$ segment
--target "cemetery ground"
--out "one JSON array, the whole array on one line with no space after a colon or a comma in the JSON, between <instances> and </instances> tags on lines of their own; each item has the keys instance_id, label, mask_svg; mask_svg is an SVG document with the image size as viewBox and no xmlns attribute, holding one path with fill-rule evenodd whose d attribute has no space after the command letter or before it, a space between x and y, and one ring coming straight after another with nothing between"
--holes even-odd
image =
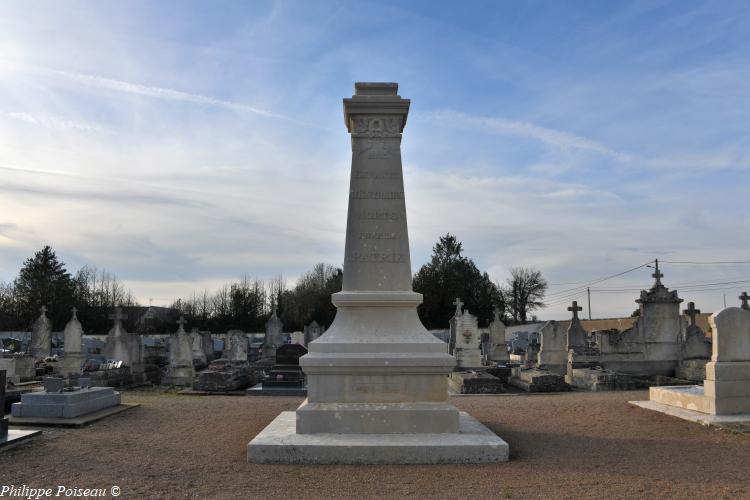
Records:
<instances>
[{"instance_id":1,"label":"cemetery ground","mask_svg":"<svg viewBox=\"0 0 750 500\"><path fill-rule=\"evenodd\" d=\"M637 497L748 498L750 494L750 435L707 427L629 405L627 401L648 399L647 391L452 397L452 402L487 425L510 444L511 462L477 465L382 466L282 465L247 464L246 444L283 410L295 410L303 398L287 397L187 396L153 390L125 391L122 402L142 404L138 408L79 429L46 428L42 436L1 453L0 483L41 487L67 486L100 488L121 487L122 497L213 498L344 498L409 496L435 498L630 498Z\"/></svg>"}]
</instances>

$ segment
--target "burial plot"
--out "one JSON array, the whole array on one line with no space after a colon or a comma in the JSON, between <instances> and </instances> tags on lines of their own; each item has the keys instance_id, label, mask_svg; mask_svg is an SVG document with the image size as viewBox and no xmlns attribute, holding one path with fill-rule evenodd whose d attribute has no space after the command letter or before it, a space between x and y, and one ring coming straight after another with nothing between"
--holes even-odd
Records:
<instances>
[{"instance_id":1,"label":"burial plot","mask_svg":"<svg viewBox=\"0 0 750 500\"><path fill-rule=\"evenodd\" d=\"M307 395L306 384L306 378L299 364L299 359L308 352L304 346L297 344L285 344L275 349L275 363L273 367L267 374L262 382L248 390L248 394L253 395L288 396L303 396Z\"/></svg>"},{"instance_id":2,"label":"burial plot","mask_svg":"<svg viewBox=\"0 0 750 500\"><path fill-rule=\"evenodd\" d=\"M735 422L750 422L750 311L739 308L730 307L713 314L710 319L714 337L711 361L706 366L706 377L703 386L652 387L649 391L649 401L632 402L642 407L677 416L684 419L706 423Z\"/></svg>"},{"instance_id":3,"label":"burial plot","mask_svg":"<svg viewBox=\"0 0 750 500\"><path fill-rule=\"evenodd\" d=\"M308 379L308 398L295 412L283 412L248 444L248 461L266 463L459 463L507 461L509 446L486 427L448 402L447 377L456 362L446 351L444 343L430 334L419 321L416 307L423 301L420 294L413 292L400 149L400 141L410 102L398 96L396 83L356 83L356 95L344 101L345 123L352 137L352 162L342 291L331 296L338 313L333 324L320 338L308 344L309 352L299 361Z\"/></svg>"},{"instance_id":4,"label":"burial plot","mask_svg":"<svg viewBox=\"0 0 750 500\"><path fill-rule=\"evenodd\" d=\"M248 360L248 338L242 330L231 330L226 333L225 348L222 357L211 362L206 370L199 373L194 379L193 390L212 394L229 393L244 394L244 391L253 381Z\"/></svg>"},{"instance_id":5,"label":"burial plot","mask_svg":"<svg viewBox=\"0 0 750 500\"><path fill-rule=\"evenodd\" d=\"M694 303L690 302L687 309L682 312L689 318L689 323L685 331L685 336L679 365L677 371L677 378L699 382L705 379L705 367L711 356L711 343L707 338L705 334L696 324L696 316L700 314L700 310L696 309Z\"/></svg>"},{"instance_id":6,"label":"burial plot","mask_svg":"<svg viewBox=\"0 0 750 500\"><path fill-rule=\"evenodd\" d=\"M0 370L0 409L2 409L2 414L0 414L0 450L10 445L18 443L28 438L32 437L41 433L41 431L35 430L28 431L24 430L10 429L8 420L5 416L6 379L6 374L5 370Z\"/></svg>"},{"instance_id":7,"label":"burial plot","mask_svg":"<svg viewBox=\"0 0 750 500\"><path fill-rule=\"evenodd\" d=\"M139 405L122 405L120 394L110 387L90 387L90 379L79 377L79 386L65 388L65 379L48 377L43 379L44 391L26 393L21 396L21 402L12 404L11 415L11 424L16 425L67 425L76 426L83 425L131 408Z\"/></svg>"}]
</instances>

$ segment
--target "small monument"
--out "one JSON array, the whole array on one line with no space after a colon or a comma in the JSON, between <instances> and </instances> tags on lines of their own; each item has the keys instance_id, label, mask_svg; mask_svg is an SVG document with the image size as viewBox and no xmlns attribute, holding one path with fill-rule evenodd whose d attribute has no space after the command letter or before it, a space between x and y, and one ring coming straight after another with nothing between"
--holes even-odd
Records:
<instances>
[{"instance_id":1,"label":"small monument","mask_svg":"<svg viewBox=\"0 0 750 500\"><path fill-rule=\"evenodd\" d=\"M696 309L694 302L689 302L687 308L683 312L688 318L689 323L685 331L685 335L680 364L677 371L677 378L699 382L705 379L705 367L711 357L712 343L707 339L705 334L696 323L696 316L700 314L700 310Z\"/></svg>"},{"instance_id":2,"label":"small monument","mask_svg":"<svg viewBox=\"0 0 750 500\"><path fill-rule=\"evenodd\" d=\"M454 353L458 338L459 334L458 329L458 320L463 314L463 306L464 304L458 296L454 301L453 304L456 308L453 316L449 322L449 332L448 353L453 356L456 353Z\"/></svg>"},{"instance_id":3,"label":"small monument","mask_svg":"<svg viewBox=\"0 0 750 500\"><path fill-rule=\"evenodd\" d=\"M703 386L667 386L650 388L649 401L633 402L638 406L674 415L686 419L705 423L722 422L750 422L750 311L735 307L730 307L713 314L709 319L714 335L711 361L706 365L706 377Z\"/></svg>"},{"instance_id":4,"label":"small monument","mask_svg":"<svg viewBox=\"0 0 750 500\"><path fill-rule=\"evenodd\" d=\"M171 337L169 361L170 359L169 373L165 380L165 384L170 385L187 387L192 386L195 373L193 363L192 341L184 328L186 321L182 315L177 321L178 326L178 331Z\"/></svg>"},{"instance_id":5,"label":"small monument","mask_svg":"<svg viewBox=\"0 0 750 500\"><path fill-rule=\"evenodd\" d=\"M294 331L290 336L290 343L295 344L302 345L303 347L306 345L305 340L304 332L298 331Z\"/></svg>"},{"instance_id":6,"label":"small monument","mask_svg":"<svg viewBox=\"0 0 750 500\"><path fill-rule=\"evenodd\" d=\"M107 357L117 362L121 362L122 366L130 369L131 375L130 379L135 383L142 383L145 379L145 372L143 364L143 360L142 343L139 335L130 335L121 322L129 317L122 312L122 307L116 307L113 314L109 315L109 319L113 320L114 324L108 333L106 342L102 352Z\"/></svg>"},{"instance_id":7,"label":"small monument","mask_svg":"<svg viewBox=\"0 0 750 500\"><path fill-rule=\"evenodd\" d=\"M750 296L747 292L743 291L741 295L737 298L739 298L741 302L741 304L740 308L746 310L750 310Z\"/></svg>"},{"instance_id":8,"label":"small monument","mask_svg":"<svg viewBox=\"0 0 750 500\"><path fill-rule=\"evenodd\" d=\"M67 421L93 414L112 407L120 407L121 400L120 393L109 387L89 387L89 379L80 378L78 387L65 388L65 381L61 378L48 377L43 379L44 392L28 392L21 396L21 402L12 404L11 424L27 424L31 425L39 423L53 424L58 423L65 425ZM116 411L127 409L131 406L123 406Z\"/></svg>"},{"instance_id":9,"label":"small monument","mask_svg":"<svg viewBox=\"0 0 750 500\"><path fill-rule=\"evenodd\" d=\"M224 353L224 357L233 363L248 363L248 339L244 332L240 330L229 330L227 333L226 345L227 344L226 352Z\"/></svg>"},{"instance_id":10,"label":"small monument","mask_svg":"<svg viewBox=\"0 0 750 500\"><path fill-rule=\"evenodd\" d=\"M42 359L51 355L52 323L46 315L47 307L43 305L40 309L40 315L35 321L32 327L31 341L29 350L31 355L36 359Z\"/></svg>"},{"instance_id":11,"label":"small monument","mask_svg":"<svg viewBox=\"0 0 750 500\"><path fill-rule=\"evenodd\" d=\"M283 330L283 324L279 318L278 318L276 309L274 309L272 314L265 326L265 337L263 347L263 358L275 358L276 349L283 345L284 345Z\"/></svg>"},{"instance_id":12,"label":"small monument","mask_svg":"<svg viewBox=\"0 0 750 500\"><path fill-rule=\"evenodd\" d=\"M567 341L567 349L579 352L585 351L587 347L587 339L588 335L586 331L582 326L577 312L583 311L582 307L578 305L577 301L573 301L571 306L566 309L572 313L572 318L566 333Z\"/></svg>"},{"instance_id":13,"label":"small monument","mask_svg":"<svg viewBox=\"0 0 750 500\"><path fill-rule=\"evenodd\" d=\"M488 357L490 362L503 364L508 363L510 359L507 347L506 340L505 325L500 317L500 310L497 308L494 309L494 318L489 326L490 348Z\"/></svg>"},{"instance_id":14,"label":"small monument","mask_svg":"<svg viewBox=\"0 0 750 500\"><path fill-rule=\"evenodd\" d=\"M66 325L64 331L64 355L61 362L58 366L58 370L64 375L71 373L80 373L86 360L86 355L82 350L82 342L83 328L77 317L77 308L72 307L72 316Z\"/></svg>"},{"instance_id":15,"label":"small monument","mask_svg":"<svg viewBox=\"0 0 750 500\"><path fill-rule=\"evenodd\" d=\"M308 380L308 399L294 412L283 412L248 444L248 461L262 463L343 463L375 464L496 462L508 460L508 444L466 413L460 412L448 400L447 379L455 364L442 341L430 334L419 321L417 310L423 296L413 292L400 146L410 102L398 96L396 83L356 83L354 97L344 100L345 123L351 135L352 161L342 290L331 297L337 312L333 325L318 339L307 344L309 352L299 360Z\"/></svg>"},{"instance_id":16,"label":"small monument","mask_svg":"<svg viewBox=\"0 0 750 500\"><path fill-rule=\"evenodd\" d=\"M307 345L321 336L323 331L322 327L314 320L310 324L304 327L304 332L306 344Z\"/></svg>"},{"instance_id":17,"label":"small monument","mask_svg":"<svg viewBox=\"0 0 750 500\"><path fill-rule=\"evenodd\" d=\"M204 343L203 336L200 332L197 327L193 327L189 335L189 338L191 346L193 365L199 370L207 366L207 354L204 349Z\"/></svg>"},{"instance_id":18,"label":"small monument","mask_svg":"<svg viewBox=\"0 0 750 500\"><path fill-rule=\"evenodd\" d=\"M544 369L562 376L565 376L567 370L568 348L567 350L570 328L565 329L563 323L552 320L545 323L539 330L539 350L537 354L536 364L539 368Z\"/></svg>"},{"instance_id":19,"label":"small monument","mask_svg":"<svg viewBox=\"0 0 750 500\"><path fill-rule=\"evenodd\" d=\"M457 369L481 369L483 366L481 352L479 347L480 339L480 334L477 317L471 314L468 310L464 310L460 316L456 317L456 326L457 336L454 354L456 359L456 365Z\"/></svg>"},{"instance_id":20,"label":"small monument","mask_svg":"<svg viewBox=\"0 0 750 500\"><path fill-rule=\"evenodd\" d=\"M299 359L308 352L304 346L297 344L285 344L278 347L275 351L275 363L262 382L248 390L248 394L253 395L294 396L305 396L307 393L305 386L306 378L299 365Z\"/></svg>"}]
</instances>

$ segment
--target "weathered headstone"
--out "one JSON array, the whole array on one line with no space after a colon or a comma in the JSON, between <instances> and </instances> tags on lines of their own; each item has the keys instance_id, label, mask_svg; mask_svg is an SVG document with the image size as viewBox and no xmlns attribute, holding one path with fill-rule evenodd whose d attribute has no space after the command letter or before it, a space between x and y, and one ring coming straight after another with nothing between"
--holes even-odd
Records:
<instances>
[{"instance_id":1,"label":"weathered headstone","mask_svg":"<svg viewBox=\"0 0 750 500\"><path fill-rule=\"evenodd\" d=\"M585 349L587 345L587 333L582 326L578 316L578 312L584 309L578 305L577 301L573 301L571 306L566 309L572 312L572 318L570 324L566 333L567 337L567 349L570 350L580 351Z\"/></svg>"},{"instance_id":2,"label":"weathered headstone","mask_svg":"<svg viewBox=\"0 0 750 500\"><path fill-rule=\"evenodd\" d=\"M145 381L145 371L143 363L142 341L139 335L131 335L125 328L121 322L129 317L121 311L121 307L116 307L113 314L109 314L109 319L113 320L114 324L108 333L106 343L102 351L103 354L114 361L121 361L123 366L129 368L132 382L139 383Z\"/></svg>"},{"instance_id":3,"label":"weathered headstone","mask_svg":"<svg viewBox=\"0 0 750 500\"><path fill-rule=\"evenodd\" d=\"M507 363L509 360L509 356L506 341L506 327L500 317L500 310L495 307L493 320L489 326L490 347L489 356L489 360L494 363Z\"/></svg>"},{"instance_id":4,"label":"weathered headstone","mask_svg":"<svg viewBox=\"0 0 750 500\"><path fill-rule=\"evenodd\" d=\"M177 321L179 326L177 332L171 337L170 346L170 363L168 376L165 380L165 384L177 386L192 386L193 382L194 373L192 341L184 328L186 321L182 315Z\"/></svg>"},{"instance_id":5,"label":"weathered headstone","mask_svg":"<svg viewBox=\"0 0 750 500\"><path fill-rule=\"evenodd\" d=\"M305 341L304 332L298 331L296 331L291 334L291 343L294 344L298 344L304 346L306 345Z\"/></svg>"},{"instance_id":6,"label":"weathered headstone","mask_svg":"<svg viewBox=\"0 0 750 500\"><path fill-rule=\"evenodd\" d=\"M420 322L416 308L423 301L420 294L413 292L400 149L401 136L410 102L397 95L397 83L356 83L356 95L344 101L345 122L352 136L352 163L342 291L331 296L338 313L328 332L308 345L309 352L299 361L308 378L308 397L295 413L284 412L248 444L249 461L293 463L431 463L507 461L508 445L466 413L460 413L448 400L447 379L455 361L446 351L444 343L429 333Z\"/></svg>"},{"instance_id":7,"label":"weathered headstone","mask_svg":"<svg viewBox=\"0 0 750 500\"><path fill-rule=\"evenodd\" d=\"M227 335L224 357L232 362L248 362L248 339L244 332L240 330L228 330Z\"/></svg>"},{"instance_id":8,"label":"weathered headstone","mask_svg":"<svg viewBox=\"0 0 750 500\"><path fill-rule=\"evenodd\" d=\"M463 303L460 298L456 298L453 303L456 308L453 316L449 322L449 331L448 352L450 355L454 355L455 348L457 343L459 334L458 329L458 318L462 317L463 311Z\"/></svg>"},{"instance_id":9,"label":"weathered headstone","mask_svg":"<svg viewBox=\"0 0 750 500\"><path fill-rule=\"evenodd\" d=\"M44 358L51 355L51 349L52 323L46 315L47 307L43 305L40 309L40 315L35 321L32 327L32 331L30 347L30 354L36 359Z\"/></svg>"},{"instance_id":10,"label":"weathered headstone","mask_svg":"<svg viewBox=\"0 0 750 500\"><path fill-rule=\"evenodd\" d=\"M77 310L74 306L72 309L72 316L66 325L64 331L64 355L57 369L63 374L74 373L80 373L86 360L86 355L82 351L82 342L83 328L77 317Z\"/></svg>"},{"instance_id":11,"label":"weathered headstone","mask_svg":"<svg viewBox=\"0 0 750 500\"><path fill-rule=\"evenodd\" d=\"M477 317L471 314L468 310L464 310L460 316L456 318L456 326L457 336L455 349L456 367L463 369L472 369L483 367L481 352L479 348L480 334Z\"/></svg>"},{"instance_id":12,"label":"weathered headstone","mask_svg":"<svg viewBox=\"0 0 750 500\"><path fill-rule=\"evenodd\" d=\"M272 314L265 326L265 335L263 347L263 357L274 357L275 355L276 349L284 344L283 331L283 324L279 318L278 318L276 309L275 308Z\"/></svg>"},{"instance_id":13,"label":"weathered headstone","mask_svg":"<svg viewBox=\"0 0 750 500\"><path fill-rule=\"evenodd\" d=\"M568 351L567 346L570 329L564 329L563 324L556 321L548 321L539 330L540 343L536 363L540 367L560 375L565 375L567 370Z\"/></svg>"},{"instance_id":14,"label":"weathered headstone","mask_svg":"<svg viewBox=\"0 0 750 500\"><path fill-rule=\"evenodd\" d=\"M204 349L204 343L203 336L197 328L192 328L189 337L192 354L193 364L198 367L205 367L208 361L207 354Z\"/></svg>"},{"instance_id":15,"label":"weathered headstone","mask_svg":"<svg viewBox=\"0 0 750 500\"><path fill-rule=\"evenodd\" d=\"M304 327L304 332L306 343L307 344L315 340L321 336L323 331L321 327L314 319L310 324Z\"/></svg>"}]
</instances>

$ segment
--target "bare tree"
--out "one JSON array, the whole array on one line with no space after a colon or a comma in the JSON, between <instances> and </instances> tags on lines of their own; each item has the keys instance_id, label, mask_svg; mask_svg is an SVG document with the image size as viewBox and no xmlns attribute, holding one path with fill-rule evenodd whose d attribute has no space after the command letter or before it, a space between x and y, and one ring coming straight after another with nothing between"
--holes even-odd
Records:
<instances>
[{"instance_id":1,"label":"bare tree","mask_svg":"<svg viewBox=\"0 0 750 500\"><path fill-rule=\"evenodd\" d=\"M529 312L545 306L543 300L548 285L542 276L541 272L533 268L529 268L515 267L510 270L511 276L506 282L506 286L503 290L506 307L515 323L523 324L527 322L527 316Z\"/></svg>"}]
</instances>

